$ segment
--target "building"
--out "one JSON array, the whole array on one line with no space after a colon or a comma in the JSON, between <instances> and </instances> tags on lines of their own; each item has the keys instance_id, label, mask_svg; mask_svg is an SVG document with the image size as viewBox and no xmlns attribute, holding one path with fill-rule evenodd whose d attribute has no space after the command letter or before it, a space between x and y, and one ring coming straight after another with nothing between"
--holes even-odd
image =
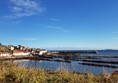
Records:
<instances>
[{"instance_id":1,"label":"building","mask_svg":"<svg viewBox=\"0 0 118 83\"><path fill-rule=\"evenodd\" d=\"M39 52L39 55L42 55L47 53L49 51L45 50L43 50Z\"/></svg>"},{"instance_id":2,"label":"building","mask_svg":"<svg viewBox=\"0 0 118 83\"><path fill-rule=\"evenodd\" d=\"M30 53L23 50L13 50L13 56L26 56L30 54Z\"/></svg>"},{"instance_id":3,"label":"building","mask_svg":"<svg viewBox=\"0 0 118 83\"><path fill-rule=\"evenodd\" d=\"M0 52L0 56L12 56L10 53L6 52Z\"/></svg>"}]
</instances>

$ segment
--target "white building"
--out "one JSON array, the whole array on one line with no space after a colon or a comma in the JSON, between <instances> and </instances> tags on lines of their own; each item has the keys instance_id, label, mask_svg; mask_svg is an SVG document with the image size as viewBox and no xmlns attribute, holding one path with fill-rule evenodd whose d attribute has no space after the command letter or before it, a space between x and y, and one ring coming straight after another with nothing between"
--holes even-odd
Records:
<instances>
[{"instance_id":1,"label":"white building","mask_svg":"<svg viewBox=\"0 0 118 83\"><path fill-rule=\"evenodd\" d=\"M5 52L0 52L0 56L13 56L9 54L11 53Z\"/></svg>"},{"instance_id":2,"label":"white building","mask_svg":"<svg viewBox=\"0 0 118 83\"><path fill-rule=\"evenodd\" d=\"M43 50L41 51L40 51L39 55L43 55L43 54L47 53L47 50Z\"/></svg>"},{"instance_id":3,"label":"white building","mask_svg":"<svg viewBox=\"0 0 118 83\"><path fill-rule=\"evenodd\" d=\"M31 53L21 50L13 50L13 56L26 56L30 54Z\"/></svg>"},{"instance_id":4,"label":"white building","mask_svg":"<svg viewBox=\"0 0 118 83\"><path fill-rule=\"evenodd\" d=\"M12 50L14 50L14 47L12 46L9 48Z\"/></svg>"}]
</instances>

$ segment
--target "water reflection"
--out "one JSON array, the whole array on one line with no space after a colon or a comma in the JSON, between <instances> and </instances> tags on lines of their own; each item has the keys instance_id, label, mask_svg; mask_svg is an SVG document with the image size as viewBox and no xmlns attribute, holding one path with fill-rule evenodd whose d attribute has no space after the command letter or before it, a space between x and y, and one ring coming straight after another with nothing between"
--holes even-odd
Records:
<instances>
[{"instance_id":1,"label":"water reflection","mask_svg":"<svg viewBox=\"0 0 118 83\"><path fill-rule=\"evenodd\" d=\"M14 63L20 66L22 66L30 68L39 68L47 70L51 70L64 69L71 71L82 72L83 73L90 72L94 74L99 74L103 72L113 73L112 72L118 69L111 68L101 67L93 66L83 65L78 63L81 63L81 61L71 61L71 63L61 62L52 61L40 60L15 60Z\"/></svg>"}]
</instances>

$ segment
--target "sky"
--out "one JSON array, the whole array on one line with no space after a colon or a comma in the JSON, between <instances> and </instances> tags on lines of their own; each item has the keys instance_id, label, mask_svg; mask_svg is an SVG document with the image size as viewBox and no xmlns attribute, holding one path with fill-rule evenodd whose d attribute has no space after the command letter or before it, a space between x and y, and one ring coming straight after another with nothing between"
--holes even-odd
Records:
<instances>
[{"instance_id":1,"label":"sky","mask_svg":"<svg viewBox=\"0 0 118 83\"><path fill-rule=\"evenodd\" d=\"M9 45L22 45L30 47L43 48L53 48L58 49L56 48L65 49L118 49L118 0L0 0L0 41L2 44Z\"/></svg>"}]
</instances>

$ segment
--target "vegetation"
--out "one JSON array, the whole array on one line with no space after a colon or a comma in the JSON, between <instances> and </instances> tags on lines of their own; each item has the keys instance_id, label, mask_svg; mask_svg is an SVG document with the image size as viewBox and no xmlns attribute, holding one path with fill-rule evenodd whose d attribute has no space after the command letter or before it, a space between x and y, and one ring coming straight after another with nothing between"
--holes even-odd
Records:
<instances>
[{"instance_id":1,"label":"vegetation","mask_svg":"<svg viewBox=\"0 0 118 83\"><path fill-rule=\"evenodd\" d=\"M0 43L0 46L2 46L2 43Z\"/></svg>"},{"instance_id":2,"label":"vegetation","mask_svg":"<svg viewBox=\"0 0 118 83\"><path fill-rule=\"evenodd\" d=\"M9 52L10 50L6 47L0 46L0 52Z\"/></svg>"},{"instance_id":3,"label":"vegetation","mask_svg":"<svg viewBox=\"0 0 118 83\"><path fill-rule=\"evenodd\" d=\"M88 73L84 74L72 73L65 70L50 71L46 71L41 69L38 69L34 68L30 69L19 66L17 66L11 62L0 62L0 83L118 83L118 75L112 74L108 75L110 74L102 75L104 74L99 75L95 75Z\"/></svg>"}]
</instances>

